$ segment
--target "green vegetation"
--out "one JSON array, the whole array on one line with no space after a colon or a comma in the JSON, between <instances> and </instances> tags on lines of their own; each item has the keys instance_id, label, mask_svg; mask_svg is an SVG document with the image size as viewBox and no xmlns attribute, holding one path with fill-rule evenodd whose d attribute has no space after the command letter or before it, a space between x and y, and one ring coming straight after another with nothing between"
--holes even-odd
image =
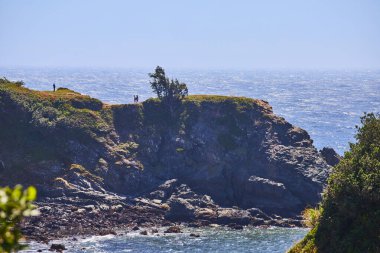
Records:
<instances>
[{"instance_id":1,"label":"green vegetation","mask_svg":"<svg viewBox=\"0 0 380 253\"><path fill-rule=\"evenodd\" d=\"M20 239L22 239L21 229L20 231L19 225L23 218L28 216L37 215L38 212L35 207L32 203L36 198L37 193L35 187L29 187L25 190L23 190L22 186L18 185L12 189L8 187L0 188L0 252L15 252L23 249L27 246L20 244Z\"/></svg>"},{"instance_id":2,"label":"green vegetation","mask_svg":"<svg viewBox=\"0 0 380 253\"><path fill-rule=\"evenodd\" d=\"M182 99L188 95L188 89L186 84L184 83L180 83L176 78L175 80L167 78L165 72L163 68L159 66L157 66L154 73L150 73L149 76L152 80L150 83L153 90L156 94L159 99L162 100L167 100L169 103L175 101L173 100L178 100Z\"/></svg>"},{"instance_id":3,"label":"green vegetation","mask_svg":"<svg viewBox=\"0 0 380 253\"><path fill-rule=\"evenodd\" d=\"M358 127L358 131L356 137L357 143L350 145L350 151L345 153L344 157L334 169L329 181L327 189L322 200L321 207L317 210L306 212L312 217L309 224L312 228L305 238L291 249L289 253L330 252L350 252L354 253L369 252L380 252L380 140L380 114L376 115L372 114L366 114L361 118L362 126Z\"/></svg>"},{"instance_id":4,"label":"green vegetation","mask_svg":"<svg viewBox=\"0 0 380 253\"><path fill-rule=\"evenodd\" d=\"M92 132L107 131L107 124L104 119L103 103L98 100L64 88L59 88L56 92L31 90L23 87L14 82L11 82L5 79L0 79L0 110L7 110L6 113L24 114L30 114L33 125L44 128L59 128L82 129L88 132ZM11 109L17 109L21 110L17 112L12 112Z\"/></svg>"},{"instance_id":5,"label":"green vegetation","mask_svg":"<svg viewBox=\"0 0 380 253\"><path fill-rule=\"evenodd\" d=\"M12 83L17 86L20 87L24 85L24 82L23 81L19 81L13 82L9 81L7 78L3 77L4 78L0 78L0 85L5 85L11 83Z\"/></svg>"},{"instance_id":6,"label":"green vegetation","mask_svg":"<svg viewBox=\"0 0 380 253\"><path fill-rule=\"evenodd\" d=\"M70 168L68 169L71 171L76 172L81 175L87 178L96 182L102 182L103 180L104 179L100 177L93 174L87 170L81 165L77 164L71 164Z\"/></svg>"},{"instance_id":7,"label":"green vegetation","mask_svg":"<svg viewBox=\"0 0 380 253\"><path fill-rule=\"evenodd\" d=\"M163 68L159 66L157 66L154 73L150 73L149 76L152 79L150 83L153 90L156 94L158 98L162 103L163 107L162 108L168 115L170 119L178 117L177 110L180 105L180 101L184 99L188 94L188 89L186 83L180 83L176 78L175 80L167 78L165 72Z\"/></svg>"}]
</instances>

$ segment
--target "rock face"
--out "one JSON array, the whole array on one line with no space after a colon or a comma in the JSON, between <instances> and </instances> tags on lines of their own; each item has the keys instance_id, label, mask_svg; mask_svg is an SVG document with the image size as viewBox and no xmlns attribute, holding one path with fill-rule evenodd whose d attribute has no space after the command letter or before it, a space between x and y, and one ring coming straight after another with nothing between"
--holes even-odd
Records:
<instances>
[{"instance_id":1,"label":"rock face","mask_svg":"<svg viewBox=\"0 0 380 253\"><path fill-rule=\"evenodd\" d=\"M341 156L339 154L338 155L334 149L328 147L324 147L320 152L321 155L330 166L334 166L338 164L341 159Z\"/></svg>"},{"instance_id":2,"label":"rock face","mask_svg":"<svg viewBox=\"0 0 380 253\"><path fill-rule=\"evenodd\" d=\"M6 167L0 165L0 180L9 184L21 183L37 185L41 200L48 199L56 201L78 197L93 200L100 204L102 199L119 195L132 199L138 197L150 205L167 205L167 219L190 221L199 217L219 223L232 222L238 224L246 224L253 214L263 217L277 215L290 218L295 217L307 206L318 202L330 169L328 164L314 147L307 132L274 115L269 104L264 101L238 97L208 96L190 96L180 103L175 111L169 112L159 100L151 99L139 104L105 106L100 101L66 90L51 94L15 87L11 85L0 86L0 156Z\"/></svg>"}]
</instances>

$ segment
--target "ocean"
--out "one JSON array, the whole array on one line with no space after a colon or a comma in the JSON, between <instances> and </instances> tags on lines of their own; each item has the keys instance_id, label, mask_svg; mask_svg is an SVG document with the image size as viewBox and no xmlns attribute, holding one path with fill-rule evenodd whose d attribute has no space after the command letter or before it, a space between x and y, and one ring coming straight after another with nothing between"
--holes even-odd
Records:
<instances>
[{"instance_id":1,"label":"ocean","mask_svg":"<svg viewBox=\"0 0 380 253\"><path fill-rule=\"evenodd\" d=\"M301 228L246 228L243 230L233 230L220 227L221 228L186 229L180 234L165 234L161 233L152 235L140 235L138 231L116 236L111 235L107 236L97 236L86 238L76 238L77 240L68 239L54 242L55 243L63 243L68 250L64 252L77 253L83 252L92 253L118 253L125 252L148 253L154 252L189 253L201 252L214 253L240 253L244 252L265 253L281 253L285 252L295 243L304 237L308 230ZM35 252L41 249L43 253L50 248L46 244L31 243L29 249L23 253ZM198 233L200 237L191 237L189 233Z\"/></svg>"},{"instance_id":2,"label":"ocean","mask_svg":"<svg viewBox=\"0 0 380 253\"><path fill-rule=\"evenodd\" d=\"M313 140L316 148L333 147L340 155L349 149L349 142L354 142L355 128L364 112L380 112L380 71L275 71L253 70L249 71L227 70L177 70L167 72L168 76L176 78L188 84L189 94L215 94L256 98L266 100L272 105L274 112L293 124L307 130ZM257 252L263 253L276 252L285 252L293 244L307 233L306 229L272 228L268 229L246 228L242 231L238 231L221 228L208 228L197 231L202 236L198 238L189 237L190 231L177 235L146 236L130 233L121 236L91 237L76 241L68 240L64 241L70 252ZM4 76L11 80L23 80L28 88L51 91L53 82L59 87L66 87L102 100L108 104L133 103L133 95L139 95L141 101L153 96L149 83L148 70L144 69L76 69L0 68L0 76ZM32 243L31 250L46 249L48 246Z\"/></svg>"}]
</instances>

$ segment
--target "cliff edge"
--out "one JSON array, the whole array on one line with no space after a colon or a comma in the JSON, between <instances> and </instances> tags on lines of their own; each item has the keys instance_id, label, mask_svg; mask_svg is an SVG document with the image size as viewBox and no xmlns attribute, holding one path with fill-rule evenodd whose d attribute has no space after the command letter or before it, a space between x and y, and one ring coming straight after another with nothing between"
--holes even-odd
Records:
<instances>
[{"instance_id":1,"label":"cliff edge","mask_svg":"<svg viewBox=\"0 0 380 253\"><path fill-rule=\"evenodd\" d=\"M142 103L119 105L107 105L96 99L62 88L52 92L30 90L14 83L0 83L0 181L7 185L17 184L34 185L38 188L40 201L55 203L76 203L88 198L95 206L113 198L129 204L145 204L162 209L165 218L180 221L200 219L218 223L230 223L231 214L241 217L263 219L277 217L296 218L306 206L312 206L320 201L320 195L328 177L330 167L313 145L308 133L274 114L270 105L265 101L241 97L211 96L200 95L189 96L180 103L174 112L168 112L158 99L150 99Z\"/></svg>"}]
</instances>

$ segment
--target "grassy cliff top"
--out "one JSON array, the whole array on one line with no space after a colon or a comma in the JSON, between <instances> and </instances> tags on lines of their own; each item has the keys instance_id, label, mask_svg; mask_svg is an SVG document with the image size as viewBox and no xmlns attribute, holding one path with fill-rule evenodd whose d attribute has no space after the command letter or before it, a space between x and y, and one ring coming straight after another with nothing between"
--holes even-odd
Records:
<instances>
[{"instance_id":1,"label":"grassy cliff top","mask_svg":"<svg viewBox=\"0 0 380 253\"><path fill-rule=\"evenodd\" d=\"M199 103L197 104L204 103L216 103L218 104L233 103L242 107L249 108L253 106L263 107L261 108L265 110L270 112L272 111L272 107L270 106L268 102L262 100L244 97L231 96L213 95L191 95L187 97L186 97L184 101L185 103L188 102Z\"/></svg>"},{"instance_id":2,"label":"grassy cliff top","mask_svg":"<svg viewBox=\"0 0 380 253\"><path fill-rule=\"evenodd\" d=\"M156 98L152 98L137 104L106 105L99 100L79 93L66 88L58 88L56 92L50 91L42 91L34 90L24 87L21 82L12 82L5 79L0 79L0 102L1 110L10 114L10 108L17 108L20 112L25 112L32 115L32 122L39 127L61 127L73 129L82 129L97 133L106 131L107 132L113 127L115 111L124 108L135 108L149 118L155 119L161 117L164 113L160 108L161 101ZM209 110L213 111L214 106L218 107L219 111L229 115L239 115L252 110L260 112L263 115L272 118L272 107L265 101L244 97L240 97L213 95L189 95L182 102L182 110L186 108L186 112L190 112L197 108L196 111ZM149 117L150 114L156 114L156 117Z\"/></svg>"},{"instance_id":3,"label":"grassy cliff top","mask_svg":"<svg viewBox=\"0 0 380 253\"><path fill-rule=\"evenodd\" d=\"M22 86L20 82L14 82L2 79L0 79L0 91L5 92L11 95L19 96L20 98L26 96L31 99L40 100L44 100L52 102L59 101L64 102L81 101L85 103L90 103L90 102L98 104L97 110L102 109L103 106L108 107L107 105L103 103L99 100L91 97L87 95L83 95L67 88L58 88L55 92L51 91L43 91L33 90ZM271 108L267 102L262 100L244 97L231 96L215 95L190 95L184 99L184 102L203 103L203 102L218 103L236 103L242 105L246 105L253 104L267 108ZM151 99L154 100L158 102L158 99Z\"/></svg>"},{"instance_id":4,"label":"grassy cliff top","mask_svg":"<svg viewBox=\"0 0 380 253\"><path fill-rule=\"evenodd\" d=\"M103 103L99 100L86 95L81 94L65 88L60 88L56 91L41 91L33 90L23 87L21 82L12 82L5 79L0 79L0 111L8 121L15 120L19 118L27 119L31 118L30 122L35 126L48 128L57 127L62 127L74 129L83 129L95 131L103 131L109 128L104 116Z\"/></svg>"},{"instance_id":5,"label":"grassy cliff top","mask_svg":"<svg viewBox=\"0 0 380 253\"><path fill-rule=\"evenodd\" d=\"M24 87L18 82L12 82L7 80L1 79L0 82L0 90L3 94L6 93L11 96L15 99L20 98L25 98L42 101L43 100L51 102L62 101L60 102L81 101L87 103L98 103L98 109L101 109L100 105L103 104L99 100L89 97L91 96L84 95L66 88L58 88L56 92L50 91L42 91L34 90Z\"/></svg>"}]
</instances>

